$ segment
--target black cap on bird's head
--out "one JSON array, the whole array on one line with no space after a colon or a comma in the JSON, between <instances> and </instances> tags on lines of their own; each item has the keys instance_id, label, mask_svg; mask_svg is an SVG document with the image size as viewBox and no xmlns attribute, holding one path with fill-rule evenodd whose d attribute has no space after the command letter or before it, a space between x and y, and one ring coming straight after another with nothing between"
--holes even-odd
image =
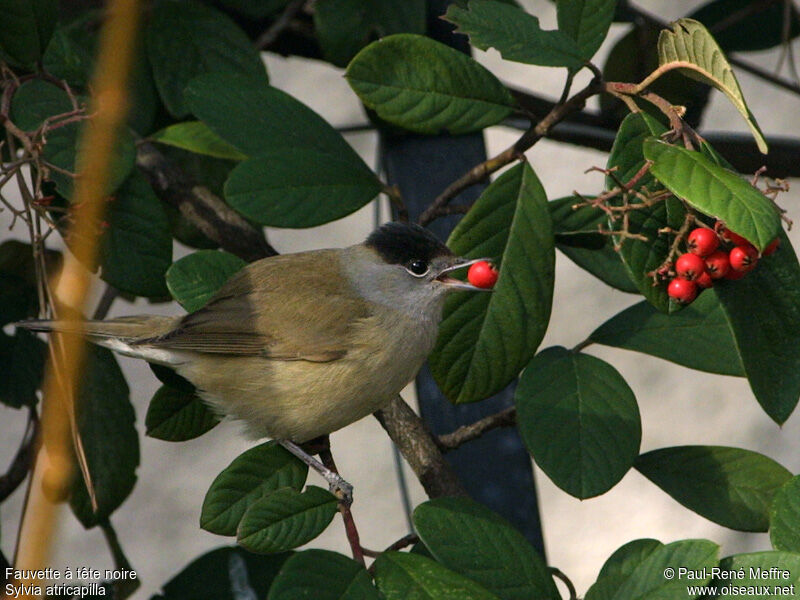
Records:
<instances>
[{"instance_id":1,"label":"black cap on bird's head","mask_svg":"<svg viewBox=\"0 0 800 600\"><path fill-rule=\"evenodd\" d=\"M388 264L401 265L414 277L444 285L449 289L464 289L476 291L480 289L465 282L449 277L448 273L484 259L465 259L457 256L443 243L428 230L418 225L398 222L389 222L374 231L366 240L365 246L372 249Z\"/></svg>"},{"instance_id":2,"label":"black cap on bird's head","mask_svg":"<svg viewBox=\"0 0 800 600\"><path fill-rule=\"evenodd\" d=\"M428 230L418 225L398 222L388 222L370 234L364 245L373 249L389 264L405 264L415 260L422 260L429 262L438 256L452 256L453 254L445 245Z\"/></svg>"}]
</instances>

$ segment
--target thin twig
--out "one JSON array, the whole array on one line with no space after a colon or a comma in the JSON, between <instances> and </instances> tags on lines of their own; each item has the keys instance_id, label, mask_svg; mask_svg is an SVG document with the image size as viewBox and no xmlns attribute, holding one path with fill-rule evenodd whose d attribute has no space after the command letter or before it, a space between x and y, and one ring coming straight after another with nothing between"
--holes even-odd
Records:
<instances>
[{"instance_id":1,"label":"thin twig","mask_svg":"<svg viewBox=\"0 0 800 600\"><path fill-rule=\"evenodd\" d=\"M99 525L105 538L113 559L115 569L127 574L133 573L134 571L123 550L119 542L116 532L108 519L100 521ZM126 578L126 577L112 581L115 593L113 597L117 600L124 600L132 595L141 585L140 579Z\"/></svg>"},{"instance_id":2,"label":"thin twig","mask_svg":"<svg viewBox=\"0 0 800 600\"><path fill-rule=\"evenodd\" d=\"M549 568L551 575L562 581L566 586L568 590L569 594L569 600L577 600L578 596L574 585L568 577L559 569L551 566L547 568Z\"/></svg>"},{"instance_id":3,"label":"thin twig","mask_svg":"<svg viewBox=\"0 0 800 600\"><path fill-rule=\"evenodd\" d=\"M516 407L512 406L499 412L487 416L473 423L460 427L451 433L438 436L436 440L437 446L444 452L455 449L468 442L480 437L490 430L502 427L507 427L515 425L516 421Z\"/></svg>"},{"instance_id":4,"label":"thin twig","mask_svg":"<svg viewBox=\"0 0 800 600\"><path fill-rule=\"evenodd\" d=\"M289 3L278 17L270 26L257 40L255 44L259 50L263 50L270 46L289 25L291 21L302 9L305 4L306 0L294 0Z\"/></svg>"},{"instance_id":5,"label":"thin twig","mask_svg":"<svg viewBox=\"0 0 800 600\"><path fill-rule=\"evenodd\" d=\"M394 206L398 221L405 222L409 222L409 213L401 192L397 185L390 185L384 184L382 191L389 199Z\"/></svg>"},{"instance_id":6,"label":"thin twig","mask_svg":"<svg viewBox=\"0 0 800 600\"><path fill-rule=\"evenodd\" d=\"M365 566L365 553L360 543L360 539L356 525L349 505L345 502L338 502L338 509L343 519L346 534L354 559ZM319 456L322 463L329 469L335 473L339 473L332 455L329 442L319 450Z\"/></svg>"}]
</instances>

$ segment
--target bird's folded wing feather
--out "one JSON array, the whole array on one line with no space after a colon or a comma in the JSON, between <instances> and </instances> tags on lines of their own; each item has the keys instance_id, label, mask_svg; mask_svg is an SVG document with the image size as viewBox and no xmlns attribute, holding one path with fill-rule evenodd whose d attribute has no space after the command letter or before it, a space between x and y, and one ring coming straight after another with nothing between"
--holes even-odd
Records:
<instances>
[{"instance_id":1,"label":"bird's folded wing feather","mask_svg":"<svg viewBox=\"0 0 800 600\"><path fill-rule=\"evenodd\" d=\"M349 287L338 275L338 255L331 251L317 251L307 253L274 257L251 264L235 274L203 308L184 317L176 328L164 335L138 342L155 347L219 354L257 356L280 360L304 360L316 362L327 362L341 358L347 353L348 341L356 322L369 316L368 306L363 300L349 293ZM334 276L321 278L320 271Z\"/></svg>"}]
</instances>

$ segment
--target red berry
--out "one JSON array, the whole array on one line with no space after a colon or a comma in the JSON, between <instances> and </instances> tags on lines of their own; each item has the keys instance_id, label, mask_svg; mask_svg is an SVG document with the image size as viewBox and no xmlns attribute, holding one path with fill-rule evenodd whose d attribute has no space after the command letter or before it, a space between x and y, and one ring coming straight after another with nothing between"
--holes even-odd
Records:
<instances>
[{"instance_id":1,"label":"red berry","mask_svg":"<svg viewBox=\"0 0 800 600\"><path fill-rule=\"evenodd\" d=\"M712 287L713 281L711 277L707 271L705 271L695 279L695 282L699 288L706 289Z\"/></svg>"},{"instance_id":2,"label":"red berry","mask_svg":"<svg viewBox=\"0 0 800 600\"><path fill-rule=\"evenodd\" d=\"M766 246L762 253L762 256L769 256L775 252L780 246L781 241L780 238L776 238Z\"/></svg>"},{"instance_id":3,"label":"red berry","mask_svg":"<svg viewBox=\"0 0 800 600\"><path fill-rule=\"evenodd\" d=\"M719 245L719 236L712 230L707 228L701 227L691 231L687 239L687 245L689 252L704 257L709 255L717 249Z\"/></svg>"},{"instance_id":4,"label":"red berry","mask_svg":"<svg viewBox=\"0 0 800 600\"><path fill-rule=\"evenodd\" d=\"M751 270L756 266L758 259L758 253L752 245L746 244L748 245L738 245L731 250L729 254L730 265L733 270L747 272Z\"/></svg>"},{"instance_id":5,"label":"red berry","mask_svg":"<svg viewBox=\"0 0 800 600\"><path fill-rule=\"evenodd\" d=\"M498 278L498 271L491 264L486 261L480 261L471 265L468 271L467 277L469 282L476 287L484 289L493 288Z\"/></svg>"},{"instance_id":6,"label":"red berry","mask_svg":"<svg viewBox=\"0 0 800 600\"><path fill-rule=\"evenodd\" d=\"M711 279L719 279L726 276L730 269L730 263L728 253L721 251L717 251L705 258L706 270Z\"/></svg>"},{"instance_id":7,"label":"red berry","mask_svg":"<svg viewBox=\"0 0 800 600\"><path fill-rule=\"evenodd\" d=\"M681 277L677 277L670 281L667 290L669 296L681 304L689 304L696 298L698 291L697 285L694 281L690 281Z\"/></svg>"},{"instance_id":8,"label":"red berry","mask_svg":"<svg viewBox=\"0 0 800 600\"><path fill-rule=\"evenodd\" d=\"M745 245L749 243L745 238L740 235L735 233L729 229L721 221L717 221L715 225L715 229L718 233L723 239L732 243L737 246L741 245Z\"/></svg>"},{"instance_id":9,"label":"red berry","mask_svg":"<svg viewBox=\"0 0 800 600\"><path fill-rule=\"evenodd\" d=\"M690 280L694 280L705 271L705 262L698 254L687 253L680 256L675 263L676 272L678 276Z\"/></svg>"}]
</instances>

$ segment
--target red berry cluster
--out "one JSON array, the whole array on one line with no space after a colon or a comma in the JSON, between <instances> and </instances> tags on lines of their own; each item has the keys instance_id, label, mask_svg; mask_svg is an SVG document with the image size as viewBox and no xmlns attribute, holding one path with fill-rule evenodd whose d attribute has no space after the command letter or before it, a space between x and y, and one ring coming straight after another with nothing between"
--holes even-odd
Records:
<instances>
[{"instance_id":1,"label":"red berry cluster","mask_svg":"<svg viewBox=\"0 0 800 600\"><path fill-rule=\"evenodd\" d=\"M675 263L676 276L669 282L667 290L669 296L678 302L684 304L690 304L702 290L711 287L716 279L726 279L733 280L740 279L755 268L759 259L759 254L755 247L744 238L726 228L722 222L717 221L713 230L705 227L696 228L689 233L686 244L688 252L679 256ZM776 237L764 250L761 256L768 256L776 251L780 243L780 239Z\"/></svg>"}]
</instances>

